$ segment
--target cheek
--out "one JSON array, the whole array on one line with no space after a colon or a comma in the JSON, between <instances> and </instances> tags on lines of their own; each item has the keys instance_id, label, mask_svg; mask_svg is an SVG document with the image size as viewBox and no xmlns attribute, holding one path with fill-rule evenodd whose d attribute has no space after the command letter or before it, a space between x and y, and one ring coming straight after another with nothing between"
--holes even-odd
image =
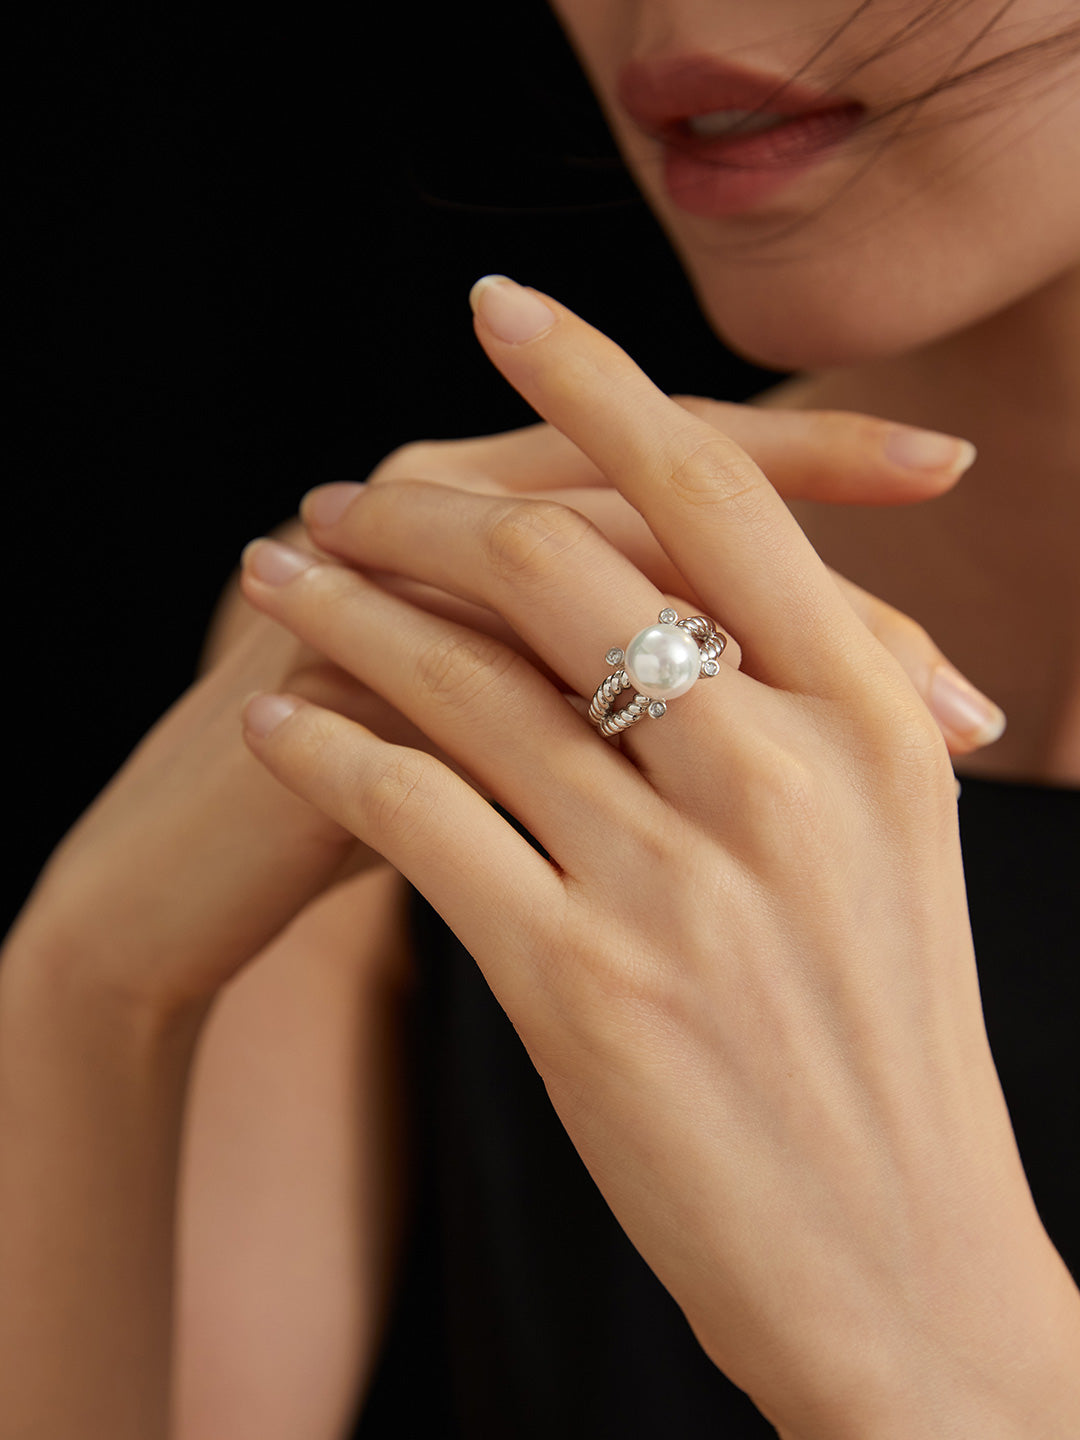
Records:
<instances>
[{"instance_id":1,"label":"cheek","mask_svg":"<svg viewBox=\"0 0 1080 1440\"><path fill-rule=\"evenodd\" d=\"M599 78L597 71L611 70L610 57L626 50L618 45L620 34L629 31L631 17L626 13L628 8L622 0L548 0L548 7L556 18L582 66L595 86Z\"/></svg>"}]
</instances>

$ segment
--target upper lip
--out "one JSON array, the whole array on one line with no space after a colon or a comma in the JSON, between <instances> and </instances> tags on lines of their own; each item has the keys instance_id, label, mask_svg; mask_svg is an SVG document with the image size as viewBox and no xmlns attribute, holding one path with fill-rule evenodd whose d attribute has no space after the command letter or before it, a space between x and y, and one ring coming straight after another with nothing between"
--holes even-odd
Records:
<instances>
[{"instance_id":1,"label":"upper lip","mask_svg":"<svg viewBox=\"0 0 1080 1440\"><path fill-rule=\"evenodd\" d=\"M696 54L633 60L622 67L616 79L616 94L623 109L641 130L659 138L668 138L674 133L684 133L685 122L691 117L728 109L757 110L787 116L797 116L858 104L852 97L813 90L780 76L773 76L732 66L712 56Z\"/></svg>"}]
</instances>

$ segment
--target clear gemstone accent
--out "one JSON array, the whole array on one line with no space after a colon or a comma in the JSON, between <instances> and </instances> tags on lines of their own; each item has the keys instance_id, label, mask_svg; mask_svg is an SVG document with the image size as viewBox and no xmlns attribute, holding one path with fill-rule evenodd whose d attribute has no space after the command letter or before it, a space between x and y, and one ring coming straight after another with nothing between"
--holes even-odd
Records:
<instances>
[{"instance_id":1,"label":"clear gemstone accent","mask_svg":"<svg viewBox=\"0 0 1080 1440\"><path fill-rule=\"evenodd\" d=\"M664 701L654 701L649 704L648 709L649 716L654 719L659 719L665 715L667 707Z\"/></svg>"},{"instance_id":2,"label":"clear gemstone accent","mask_svg":"<svg viewBox=\"0 0 1080 1440\"><path fill-rule=\"evenodd\" d=\"M659 617L659 623L672 625L678 622L678 616L675 610L669 608L661 611Z\"/></svg>"},{"instance_id":3,"label":"clear gemstone accent","mask_svg":"<svg viewBox=\"0 0 1080 1440\"><path fill-rule=\"evenodd\" d=\"M613 647L606 654L605 659L606 663L613 666L621 665L624 658L624 652L621 648Z\"/></svg>"},{"instance_id":4,"label":"clear gemstone accent","mask_svg":"<svg viewBox=\"0 0 1080 1440\"><path fill-rule=\"evenodd\" d=\"M714 676L718 674L720 666L717 660L709 659L702 662L702 673L707 676Z\"/></svg>"}]
</instances>

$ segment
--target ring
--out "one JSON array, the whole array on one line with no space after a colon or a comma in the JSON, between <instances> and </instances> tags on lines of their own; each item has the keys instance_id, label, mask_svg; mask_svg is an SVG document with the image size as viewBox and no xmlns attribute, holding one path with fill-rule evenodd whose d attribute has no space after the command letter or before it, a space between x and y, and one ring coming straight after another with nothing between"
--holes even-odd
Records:
<instances>
[{"instance_id":1,"label":"ring","mask_svg":"<svg viewBox=\"0 0 1080 1440\"><path fill-rule=\"evenodd\" d=\"M636 634L624 650L614 646L605 655L606 664L618 667L604 678L591 700L588 717L604 737L620 734L646 715L657 720L666 713L667 702L686 693L700 677L711 678L720 672L719 658L726 646L726 638L708 617L697 615L681 620L673 609L661 610L657 622ZM617 698L628 689L636 691L631 701L618 710L612 709Z\"/></svg>"}]
</instances>

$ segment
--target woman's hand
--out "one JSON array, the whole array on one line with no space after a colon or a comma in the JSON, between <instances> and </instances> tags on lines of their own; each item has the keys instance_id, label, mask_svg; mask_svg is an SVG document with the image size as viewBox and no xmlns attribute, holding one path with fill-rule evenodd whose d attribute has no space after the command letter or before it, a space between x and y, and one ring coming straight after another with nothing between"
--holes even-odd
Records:
<instances>
[{"instance_id":1,"label":"woman's hand","mask_svg":"<svg viewBox=\"0 0 1080 1440\"><path fill-rule=\"evenodd\" d=\"M877 506L916 504L946 492L969 467L976 453L968 441L921 431L863 414L839 411L789 411L676 395L675 403L734 440L770 478L770 483L784 499ZM694 608L701 608L698 598L642 518L578 447L553 426L542 423L504 434L467 440L412 443L392 453L368 478L374 485L424 478L478 493L549 497L583 514L661 590L682 593ZM965 755L998 739L1006 721L999 707L978 691L951 666L922 626L910 617L833 571L833 577L857 615L901 664L939 724L952 756ZM521 647L521 641L491 613L453 603L395 577L395 590ZM332 491L344 502L356 489L343 484Z\"/></svg>"},{"instance_id":2,"label":"woman's hand","mask_svg":"<svg viewBox=\"0 0 1080 1440\"><path fill-rule=\"evenodd\" d=\"M122 1004L169 1010L205 1002L322 890L380 857L359 843L354 835L284 788L253 760L236 729L236 710L253 690L285 687L377 729L398 744L425 743L422 734L356 681L261 615L234 640L226 642L211 668L162 718L55 851L11 932L4 955L5 981L60 982L83 994L117 998Z\"/></svg>"},{"instance_id":3,"label":"woman's hand","mask_svg":"<svg viewBox=\"0 0 1080 1440\"><path fill-rule=\"evenodd\" d=\"M391 745L328 708L264 697L247 706L248 743L274 776L387 858L428 897L472 952L524 1042L572 1139L626 1232L686 1313L705 1350L789 1437L1070 1436L1080 1432L1078 1295L1034 1214L985 1036L965 901L951 768L940 732L901 667L859 620L759 467L735 443L661 394L616 346L555 302L505 284L480 290L477 334L490 357L528 401L591 460L643 517L709 614L739 639L743 659L609 744L518 650L392 595L358 571L394 572L497 612L583 701L605 674L604 654L685 597L660 590L577 513L546 501L472 495L425 483L374 486L324 525L316 491L304 511L326 560L314 560L278 586L259 578L270 551L253 546L243 586L251 601L387 699L527 827L551 858L541 857L476 791L424 751Z\"/></svg>"}]
</instances>

